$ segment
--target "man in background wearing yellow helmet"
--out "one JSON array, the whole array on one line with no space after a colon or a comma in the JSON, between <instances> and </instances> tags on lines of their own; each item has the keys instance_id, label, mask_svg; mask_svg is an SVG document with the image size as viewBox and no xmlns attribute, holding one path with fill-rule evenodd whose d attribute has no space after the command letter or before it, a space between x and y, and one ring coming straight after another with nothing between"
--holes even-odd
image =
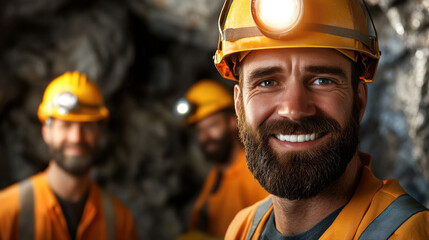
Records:
<instances>
[{"instance_id":1,"label":"man in background wearing yellow helmet","mask_svg":"<svg viewBox=\"0 0 429 240\"><path fill-rule=\"evenodd\" d=\"M362 0L226 0L219 20L220 40L214 63L223 77L239 81L234 90L235 109L238 115L240 137L246 150L246 161L253 175L272 196L240 212L228 228L226 239L408 239L429 239L429 211L405 193L396 180L379 181L371 172L371 156L357 150L359 139L359 124L363 116L367 101L367 82L373 81L380 55L375 29L365 4Z\"/></svg>"},{"instance_id":2,"label":"man in background wearing yellow helmet","mask_svg":"<svg viewBox=\"0 0 429 240\"><path fill-rule=\"evenodd\" d=\"M45 171L19 183L15 184L0 192L0 239L30 239L45 240L78 239L137 239L132 216L129 211L119 200L108 195L101 190L99 186L90 179L89 173L96 157L100 133L100 122L108 118L109 112L103 103L103 97L97 86L89 80L85 75L78 72L67 72L50 83L45 91L43 100L39 107L38 116L42 124L42 136L49 148L51 157L48 167Z\"/></svg>"},{"instance_id":3,"label":"man in background wearing yellow helmet","mask_svg":"<svg viewBox=\"0 0 429 240\"><path fill-rule=\"evenodd\" d=\"M207 159L215 164L208 176L191 213L190 232L180 239L208 239L212 237L223 238L229 224L238 211L262 199L268 195L248 171L244 157L244 150L238 138L237 120L234 111L232 94L218 82L213 80L204 79L191 86L186 95L186 99L190 106L190 115L186 118L187 124L192 125L195 130L198 141Z\"/></svg>"}]
</instances>

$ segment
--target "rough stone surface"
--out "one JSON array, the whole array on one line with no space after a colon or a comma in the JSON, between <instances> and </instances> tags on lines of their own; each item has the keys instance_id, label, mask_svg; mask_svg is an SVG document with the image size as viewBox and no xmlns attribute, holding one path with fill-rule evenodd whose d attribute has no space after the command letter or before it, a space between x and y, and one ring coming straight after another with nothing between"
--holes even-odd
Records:
<instances>
[{"instance_id":1,"label":"rough stone surface","mask_svg":"<svg viewBox=\"0 0 429 240\"><path fill-rule=\"evenodd\" d=\"M429 201L428 187L429 177L429 168L427 140L428 136L427 114L428 108L427 102L428 94L427 87L429 79L428 70L429 46L428 42L429 22L428 0L417 1L371 1L371 9L375 15L374 20L378 30L381 46L382 56L376 78L370 89L370 110L367 114L370 121L364 122L364 131L368 132L362 136L362 144L375 156L374 169L381 178L397 178L410 194L428 205ZM367 138L374 139L374 145L365 142Z\"/></svg>"},{"instance_id":2,"label":"rough stone surface","mask_svg":"<svg viewBox=\"0 0 429 240\"><path fill-rule=\"evenodd\" d=\"M184 42L196 45L205 49L210 49L217 44L218 38L218 33L215 29L217 28L217 18L224 1L202 0L127 0L131 10L148 22L151 31L165 38L171 38L177 41Z\"/></svg>"},{"instance_id":3,"label":"rough stone surface","mask_svg":"<svg viewBox=\"0 0 429 240\"><path fill-rule=\"evenodd\" d=\"M220 78L214 67L212 58L218 41L217 18L223 1L203 0L88 0L37 0L2 0L0 6L0 150L0 189L44 169L49 158L46 147L41 138L40 127L36 114L44 89L50 80L68 70L79 70L85 72L100 85L112 116L105 126L102 144L104 164L92 172L93 176L106 190L122 199L133 213L141 239L173 239L186 228L190 210L204 178L210 166L204 161L195 141L172 113L173 104L193 82L204 77ZM429 206L429 126L428 122L429 94L429 0L368 0L368 5L378 30L382 55L375 81L369 85L368 105L361 127L361 149L372 154L374 173L381 178L397 178L411 195ZM227 86L233 83L221 79Z\"/></svg>"}]
</instances>

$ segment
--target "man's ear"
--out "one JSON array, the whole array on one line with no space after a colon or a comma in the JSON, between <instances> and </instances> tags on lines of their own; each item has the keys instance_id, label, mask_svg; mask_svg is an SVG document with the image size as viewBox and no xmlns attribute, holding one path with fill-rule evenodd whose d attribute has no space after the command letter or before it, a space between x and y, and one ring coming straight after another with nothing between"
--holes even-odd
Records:
<instances>
[{"instance_id":1,"label":"man's ear","mask_svg":"<svg viewBox=\"0 0 429 240\"><path fill-rule=\"evenodd\" d=\"M360 80L358 84L357 95L358 93L357 99L359 102L359 123L362 119L366 108L367 101L367 97L368 91L366 82L364 80Z\"/></svg>"},{"instance_id":2,"label":"man's ear","mask_svg":"<svg viewBox=\"0 0 429 240\"><path fill-rule=\"evenodd\" d=\"M51 131L50 126L48 126L45 124L44 123L41 129L41 132L43 139L47 144L50 143L51 138L50 129Z\"/></svg>"},{"instance_id":3,"label":"man's ear","mask_svg":"<svg viewBox=\"0 0 429 240\"><path fill-rule=\"evenodd\" d=\"M243 107L240 104L240 98L241 93L242 95L240 87L237 83L234 87L234 102L236 115L238 115L239 112L241 107Z\"/></svg>"}]
</instances>

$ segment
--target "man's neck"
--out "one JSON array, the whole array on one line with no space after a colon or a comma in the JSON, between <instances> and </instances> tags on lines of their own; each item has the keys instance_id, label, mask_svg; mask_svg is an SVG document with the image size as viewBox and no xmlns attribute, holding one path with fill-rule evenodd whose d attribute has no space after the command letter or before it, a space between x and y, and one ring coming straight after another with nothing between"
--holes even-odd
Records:
<instances>
[{"instance_id":1,"label":"man's neck","mask_svg":"<svg viewBox=\"0 0 429 240\"><path fill-rule=\"evenodd\" d=\"M65 200L72 202L76 202L80 200L85 194L87 192L90 185L90 181L89 174L84 175L80 177L75 176L68 173L61 168L53 161L51 161L46 172L49 185L54 192L60 197Z\"/></svg>"},{"instance_id":2,"label":"man's neck","mask_svg":"<svg viewBox=\"0 0 429 240\"><path fill-rule=\"evenodd\" d=\"M356 153L348 165L345 171L335 185L325 190L314 197L302 200L291 200L272 196L275 220L277 230L283 235L294 235L305 232L310 229L330 214L347 203L351 198L359 181L362 165L358 156Z\"/></svg>"}]
</instances>

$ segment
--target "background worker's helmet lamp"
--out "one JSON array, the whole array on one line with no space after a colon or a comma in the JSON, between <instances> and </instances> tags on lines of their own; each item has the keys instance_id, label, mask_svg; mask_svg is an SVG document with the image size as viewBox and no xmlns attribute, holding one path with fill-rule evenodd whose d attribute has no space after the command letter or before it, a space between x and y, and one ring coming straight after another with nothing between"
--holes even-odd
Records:
<instances>
[{"instance_id":1,"label":"background worker's helmet lamp","mask_svg":"<svg viewBox=\"0 0 429 240\"><path fill-rule=\"evenodd\" d=\"M94 122L104 120L108 118L109 112L107 108L104 104L102 93L96 84L89 80L86 75L77 71L72 72L67 72L51 81L44 92L43 99L38 108L38 117L42 123L49 119L54 118L66 121L89 122Z\"/></svg>"},{"instance_id":2,"label":"background worker's helmet lamp","mask_svg":"<svg viewBox=\"0 0 429 240\"><path fill-rule=\"evenodd\" d=\"M62 92L56 95L55 96L53 100L53 105L57 108L59 113L63 115L67 115L70 112L77 110L79 106L79 104L77 96L71 92L65 91L67 92Z\"/></svg>"},{"instance_id":3,"label":"background worker's helmet lamp","mask_svg":"<svg viewBox=\"0 0 429 240\"><path fill-rule=\"evenodd\" d=\"M272 38L276 39L280 39L285 36L289 32L296 27L301 19L303 10L303 4L302 0L251 0L251 9L252 17L256 25L263 34Z\"/></svg>"},{"instance_id":4,"label":"background worker's helmet lamp","mask_svg":"<svg viewBox=\"0 0 429 240\"><path fill-rule=\"evenodd\" d=\"M177 101L174 107L174 113L186 121L183 122L187 125L192 125L196 123L210 115L225 109L232 108L234 107L232 93L216 80L210 79L202 79L190 87L184 97Z\"/></svg>"},{"instance_id":5,"label":"background worker's helmet lamp","mask_svg":"<svg viewBox=\"0 0 429 240\"><path fill-rule=\"evenodd\" d=\"M184 119L195 113L197 106L194 104L188 101L186 98L182 97L177 102L174 107L174 113L181 118Z\"/></svg>"}]
</instances>

